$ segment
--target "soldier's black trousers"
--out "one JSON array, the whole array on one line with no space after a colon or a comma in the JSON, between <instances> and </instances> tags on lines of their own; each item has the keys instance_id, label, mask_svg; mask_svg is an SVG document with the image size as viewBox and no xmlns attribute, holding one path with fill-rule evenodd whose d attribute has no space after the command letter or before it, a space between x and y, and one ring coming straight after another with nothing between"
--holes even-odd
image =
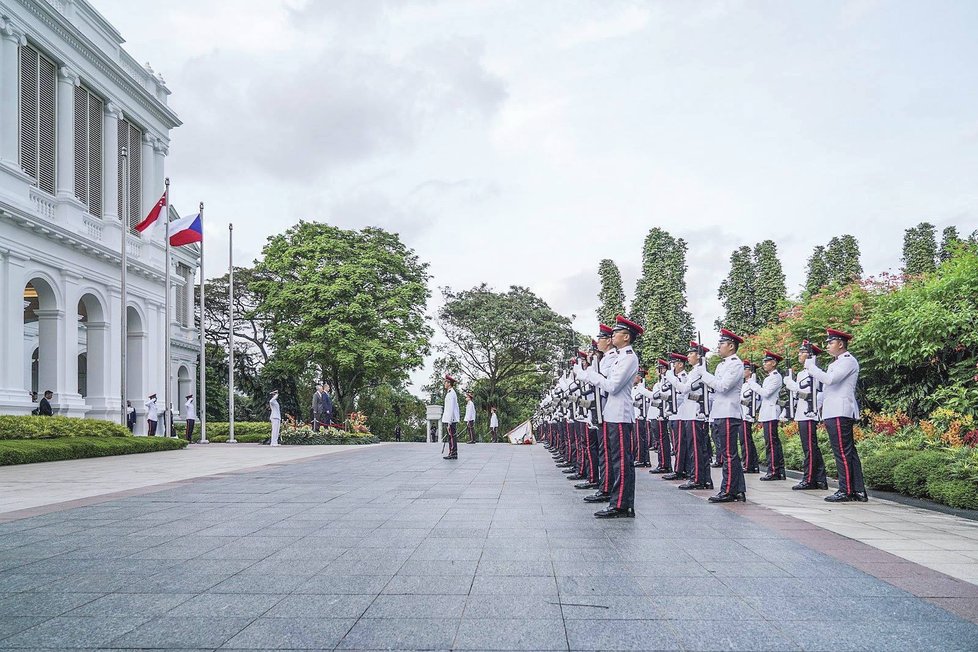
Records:
<instances>
[{"instance_id":1,"label":"soldier's black trousers","mask_svg":"<svg viewBox=\"0 0 978 652\"><path fill-rule=\"evenodd\" d=\"M768 464L768 474L785 475L785 468L783 450L778 431L779 422L775 420L761 422L763 430Z\"/></svg>"},{"instance_id":2,"label":"soldier's black trousers","mask_svg":"<svg viewBox=\"0 0 978 652\"><path fill-rule=\"evenodd\" d=\"M586 451L588 463L587 470L587 478L589 482L595 483L600 485L601 475L600 469L602 462L600 451L599 438L600 430L589 427L585 424L586 430L585 437L587 446Z\"/></svg>"},{"instance_id":3,"label":"soldier's black trousers","mask_svg":"<svg viewBox=\"0 0 978 652\"><path fill-rule=\"evenodd\" d=\"M686 420L682 422L684 442L689 442L690 458L691 456L689 475L692 480L697 483L711 482L710 466L711 460L708 443L709 435L707 423L702 421L690 421Z\"/></svg>"},{"instance_id":4,"label":"soldier's black trousers","mask_svg":"<svg viewBox=\"0 0 978 652\"><path fill-rule=\"evenodd\" d=\"M604 423L604 435L605 445L609 461L608 467L610 478L608 482L610 498L610 507L620 509L633 508L635 487L634 452L632 448L631 430L634 423Z\"/></svg>"},{"instance_id":5,"label":"soldier's black trousers","mask_svg":"<svg viewBox=\"0 0 978 652\"><path fill-rule=\"evenodd\" d=\"M684 475L688 474L687 466L689 455L688 446L682 435L681 421L674 420L669 422L669 426L670 434L672 438L676 455L674 467L674 471L679 474Z\"/></svg>"},{"instance_id":6,"label":"soldier's black trousers","mask_svg":"<svg viewBox=\"0 0 978 652\"><path fill-rule=\"evenodd\" d=\"M656 419L656 427L658 442L658 468L672 470L672 456L671 437L667 430L668 422L662 419Z\"/></svg>"},{"instance_id":7,"label":"soldier's black trousers","mask_svg":"<svg viewBox=\"0 0 978 652\"><path fill-rule=\"evenodd\" d=\"M694 439L694 432L692 427L687 427L688 421L679 421L680 443L679 450L682 456L681 460L677 456L677 472L681 472L688 477L694 477L697 458L696 443Z\"/></svg>"},{"instance_id":8,"label":"soldier's black trousers","mask_svg":"<svg viewBox=\"0 0 978 652\"><path fill-rule=\"evenodd\" d=\"M639 421L641 429L641 446L636 455L636 459L641 464L650 465L650 448L652 447L651 434L651 426L652 420L647 419Z\"/></svg>"},{"instance_id":9,"label":"soldier's black trousers","mask_svg":"<svg viewBox=\"0 0 978 652\"><path fill-rule=\"evenodd\" d=\"M758 456L755 443L752 437L752 431L753 423L744 420L742 425L743 429L741 440L741 448L743 463L743 467L747 470L753 472L758 468Z\"/></svg>"},{"instance_id":10,"label":"soldier's black trousers","mask_svg":"<svg viewBox=\"0 0 978 652\"><path fill-rule=\"evenodd\" d=\"M718 418L713 423L713 429L715 433L722 464L722 480L719 489L721 493L735 494L745 492L746 486L743 469L737 448L737 443L742 433L743 418Z\"/></svg>"},{"instance_id":11,"label":"soldier's black trousers","mask_svg":"<svg viewBox=\"0 0 978 652\"><path fill-rule=\"evenodd\" d=\"M826 472L823 457L818 446L816 433L818 422L811 420L797 421L799 431L799 435L804 456L803 465L803 481L810 484L827 483Z\"/></svg>"},{"instance_id":12,"label":"soldier's black trousers","mask_svg":"<svg viewBox=\"0 0 978 652\"><path fill-rule=\"evenodd\" d=\"M476 439L475 438L475 434L474 421L467 421L466 426L469 438L469 443L475 443Z\"/></svg>"},{"instance_id":13,"label":"soldier's black trousers","mask_svg":"<svg viewBox=\"0 0 978 652\"><path fill-rule=\"evenodd\" d=\"M457 457L457 423L448 423L448 434L449 456L453 457Z\"/></svg>"},{"instance_id":14,"label":"soldier's black trousers","mask_svg":"<svg viewBox=\"0 0 978 652\"><path fill-rule=\"evenodd\" d=\"M840 489L849 494L865 492L861 463L856 450L853 435L853 419L841 417L835 417L824 420L836 462Z\"/></svg>"}]
</instances>

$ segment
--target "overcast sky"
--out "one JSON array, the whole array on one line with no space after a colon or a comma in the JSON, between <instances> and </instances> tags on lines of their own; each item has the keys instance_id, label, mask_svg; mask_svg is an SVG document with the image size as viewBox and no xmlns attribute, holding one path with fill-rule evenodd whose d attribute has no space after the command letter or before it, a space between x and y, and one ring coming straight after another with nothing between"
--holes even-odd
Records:
<instances>
[{"instance_id":1,"label":"overcast sky","mask_svg":"<svg viewBox=\"0 0 978 652\"><path fill-rule=\"evenodd\" d=\"M903 230L923 220L969 232L978 226L978 2L856 0L803 2L578 0L173 0L163 3L92 0L127 40L128 52L164 75L183 126L173 132L168 165L174 205L185 212L205 200L208 277L227 271L227 222L235 222L235 264L250 264L268 237L305 218L352 228L374 225L394 230L432 266L435 310L439 286L465 289L484 281L501 290L514 283L529 286L584 331L594 330L598 261L607 257L619 264L630 299L641 263L642 240L651 227L661 227L690 242L688 293L697 328L709 333L721 307L715 295L733 248L770 238L777 242L792 294L804 281L804 263L813 246L845 232L858 237L867 274L899 267Z\"/></svg>"}]
</instances>

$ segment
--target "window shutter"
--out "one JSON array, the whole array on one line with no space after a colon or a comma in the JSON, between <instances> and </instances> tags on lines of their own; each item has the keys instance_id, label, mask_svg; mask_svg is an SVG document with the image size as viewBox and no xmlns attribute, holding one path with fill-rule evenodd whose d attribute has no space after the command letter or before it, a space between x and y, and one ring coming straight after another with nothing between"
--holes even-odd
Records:
<instances>
[{"instance_id":1,"label":"window shutter","mask_svg":"<svg viewBox=\"0 0 978 652\"><path fill-rule=\"evenodd\" d=\"M131 230L146 216L140 214L141 185L140 181L141 161L141 131L126 119L119 120L119 131L118 138L120 148L124 146L128 148L129 188L129 226ZM127 213L123 205L123 169L120 165L118 181L118 205L120 217L124 217Z\"/></svg>"},{"instance_id":2,"label":"window shutter","mask_svg":"<svg viewBox=\"0 0 978 652\"><path fill-rule=\"evenodd\" d=\"M37 187L51 194L55 193L56 85L56 66L33 47L26 45L18 48L20 63L20 103L21 113L20 134L21 168L34 179Z\"/></svg>"},{"instance_id":3,"label":"window shutter","mask_svg":"<svg viewBox=\"0 0 978 652\"><path fill-rule=\"evenodd\" d=\"M38 187L51 194L55 194L55 160L56 118L56 69L55 64L40 56L38 74L38 99L39 103L38 120Z\"/></svg>"},{"instance_id":4,"label":"window shutter","mask_svg":"<svg viewBox=\"0 0 978 652\"><path fill-rule=\"evenodd\" d=\"M37 118L38 114L37 93L37 76L39 53L35 50L27 46L22 46L18 49L20 58L20 111L21 115L20 136L20 162L22 169L36 181L38 156L37 143Z\"/></svg>"},{"instance_id":5,"label":"window shutter","mask_svg":"<svg viewBox=\"0 0 978 652\"><path fill-rule=\"evenodd\" d=\"M88 159L87 152L89 140L87 115L88 111L88 92L82 87L77 85L74 89L74 148L75 170L74 188L75 196L86 205L89 199L88 176Z\"/></svg>"},{"instance_id":6,"label":"window shutter","mask_svg":"<svg viewBox=\"0 0 978 652\"><path fill-rule=\"evenodd\" d=\"M88 150L88 180L89 212L94 216L102 218L102 186L103 122L104 104L100 98L88 93L88 120L89 124L88 133L89 137Z\"/></svg>"}]
</instances>

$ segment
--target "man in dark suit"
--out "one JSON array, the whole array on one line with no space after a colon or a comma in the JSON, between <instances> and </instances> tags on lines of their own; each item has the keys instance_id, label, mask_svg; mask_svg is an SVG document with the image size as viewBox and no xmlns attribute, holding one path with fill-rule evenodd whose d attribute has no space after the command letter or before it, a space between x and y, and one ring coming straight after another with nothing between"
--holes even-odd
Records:
<instances>
[{"instance_id":1,"label":"man in dark suit","mask_svg":"<svg viewBox=\"0 0 978 652\"><path fill-rule=\"evenodd\" d=\"M53 392L50 390L46 390L39 404L38 413L39 416L52 416L54 415L50 400L53 396Z\"/></svg>"},{"instance_id":2,"label":"man in dark suit","mask_svg":"<svg viewBox=\"0 0 978 652\"><path fill-rule=\"evenodd\" d=\"M329 392L331 387L327 384L324 384L322 388L321 406L321 410L323 421L328 428L332 423L334 408Z\"/></svg>"},{"instance_id":3,"label":"man in dark suit","mask_svg":"<svg viewBox=\"0 0 978 652\"><path fill-rule=\"evenodd\" d=\"M321 384L316 384L316 390L312 397L312 402L311 406L313 418L312 426L313 432L318 432L323 417L322 412L322 404L323 388Z\"/></svg>"}]
</instances>

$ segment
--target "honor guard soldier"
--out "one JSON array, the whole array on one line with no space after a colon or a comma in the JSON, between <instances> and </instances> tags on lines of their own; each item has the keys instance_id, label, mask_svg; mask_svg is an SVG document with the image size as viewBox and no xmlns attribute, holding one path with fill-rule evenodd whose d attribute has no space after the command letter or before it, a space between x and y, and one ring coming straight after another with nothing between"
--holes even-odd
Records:
<instances>
[{"instance_id":1,"label":"honor guard soldier","mask_svg":"<svg viewBox=\"0 0 978 652\"><path fill-rule=\"evenodd\" d=\"M444 388L446 392L445 396L442 422L447 425L448 436L449 454L442 459L457 460L457 426L460 416L459 411L458 398L455 389L457 381L451 376L447 374L444 378Z\"/></svg>"},{"instance_id":2,"label":"honor guard soldier","mask_svg":"<svg viewBox=\"0 0 978 652\"><path fill-rule=\"evenodd\" d=\"M670 386L675 395L676 411L669 416L669 427L676 459L673 468L673 472L662 476L664 480L675 480L688 478L692 470L692 455L690 449L690 444L687 440L682 425L691 408L687 405L689 388L688 378L685 368L688 359L686 355L674 352L669 355L673 366L666 374L666 381Z\"/></svg>"},{"instance_id":3,"label":"honor guard soldier","mask_svg":"<svg viewBox=\"0 0 978 652\"><path fill-rule=\"evenodd\" d=\"M737 449L737 444L743 424L741 402L743 364L736 352L744 339L727 329L721 329L717 352L722 359L712 374L707 371L704 365L696 365L690 374L701 380L715 392L712 410L713 423L722 463L722 482L717 494L709 498L709 502L720 503L746 501L746 487L743 470Z\"/></svg>"},{"instance_id":4,"label":"honor guard soldier","mask_svg":"<svg viewBox=\"0 0 978 652\"><path fill-rule=\"evenodd\" d=\"M759 473L758 456L755 444L752 437L752 428L757 419L760 408L760 398L750 387L750 383L756 370L756 365L749 361L744 361L744 382L742 396L742 406L744 426L741 441L742 460L745 473Z\"/></svg>"},{"instance_id":5,"label":"honor guard soldier","mask_svg":"<svg viewBox=\"0 0 978 652\"><path fill-rule=\"evenodd\" d=\"M618 352L606 378L590 369L582 371L583 378L607 392L608 397L604 407L604 446L607 458L609 505L607 509L596 512L594 517L605 518L634 517L634 453L631 449L631 432L635 419L631 388L640 363L631 343L645 331L640 325L618 314L612 337L612 343Z\"/></svg>"},{"instance_id":6,"label":"honor guard soldier","mask_svg":"<svg viewBox=\"0 0 978 652\"><path fill-rule=\"evenodd\" d=\"M587 481L575 485L575 489L599 489L596 493L585 498L585 502L603 502L608 500L608 495L604 488L607 475L605 467L606 457L603 447L603 411L606 395L601 389L592 383L586 383L588 395L591 404L590 411L591 415L586 436L586 442L590 467ZM587 366L603 376L617 354L611 343L612 327L599 323L599 331L592 343L592 351L586 362Z\"/></svg>"},{"instance_id":7,"label":"honor guard soldier","mask_svg":"<svg viewBox=\"0 0 978 652\"><path fill-rule=\"evenodd\" d=\"M835 358L825 370L820 369L813 358L806 359L804 365L815 380L823 384L823 396L822 417L826 427L837 465L839 489L834 495L824 498L829 502L868 501L861 466L853 437L853 425L859 417L859 409L856 396L859 368L857 360L848 350L848 343L853 337L841 330L827 329L826 351Z\"/></svg>"},{"instance_id":8,"label":"honor guard soldier","mask_svg":"<svg viewBox=\"0 0 978 652\"><path fill-rule=\"evenodd\" d=\"M657 362L658 381L652 387L652 403L655 416L655 429L653 435L657 440L658 466L648 471L653 474L664 474L672 472L672 455L671 438L668 431L668 417L671 413L670 409L672 392L671 388L665 380L665 375L668 370L669 365L667 361L660 358Z\"/></svg>"},{"instance_id":9,"label":"honor guard soldier","mask_svg":"<svg viewBox=\"0 0 978 652\"><path fill-rule=\"evenodd\" d=\"M701 379L687 377L688 387L687 401L684 405L688 418L684 416L683 426L692 456L692 469L689 480L677 488L686 490L699 489L714 489L710 469L711 457L708 427L709 393L708 389ZM709 350L697 342L691 342L686 356L692 367L703 366L703 359Z\"/></svg>"},{"instance_id":10,"label":"honor guard soldier","mask_svg":"<svg viewBox=\"0 0 978 652\"><path fill-rule=\"evenodd\" d=\"M792 490L828 489L827 478L823 457L819 448L816 433L823 398L821 388L822 384L814 379L809 371L803 368L794 380L790 375L784 379L785 384L797 397L795 412L795 420L798 425L800 440L803 452L803 477L801 482L793 486ZM804 366L807 359L814 358L823 351L806 339L799 348L798 360Z\"/></svg>"},{"instance_id":11,"label":"honor guard soldier","mask_svg":"<svg viewBox=\"0 0 978 652\"><path fill-rule=\"evenodd\" d=\"M632 438L635 449L635 467L651 467L649 451L650 447L649 436L649 401L651 393L645 386L646 369L640 368L635 378L632 395L636 412L635 431Z\"/></svg>"},{"instance_id":12,"label":"honor guard soldier","mask_svg":"<svg viewBox=\"0 0 978 652\"><path fill-rule=\"evenodd\" d=\"M490 406L490 421L489 425L491 436L491 443L498 443L498 428L499 424L498 422L498 418L495 406Z\"/></svg>"},{"instance_id":13,"label":"honor guard soldier","mask_svg":"<svg viewBox=\"0 0 978 652\"><path fill-rule=\"evenodd\" d=\"M473 398L473 394L470 392L466 392L466 396L467 400L465 412L465 421L469 439L468 443L472 444L476 443L475 434L475 429L474 425L476 416L476 410Z\"/></svg>"},{"instance_id":14,"label":"honor guard soldier","mask_svg":"<svg viewBox=\"0 0 978 652\"><path fill-rule=\"evenodd\" d=\"M762 365L766 375L763 384L759 384L756 380L752 379L748 383L751 389L761 397L761 407L757 419L762 426L768 463L768 473L759 479L765 481L774 481L786 479L783 452L778 430L781 407L778 402L783 383L783 379L777 368L778 363L782 361L783 357L769 351L765 351Z\"/></svg>"}]
</instances>

